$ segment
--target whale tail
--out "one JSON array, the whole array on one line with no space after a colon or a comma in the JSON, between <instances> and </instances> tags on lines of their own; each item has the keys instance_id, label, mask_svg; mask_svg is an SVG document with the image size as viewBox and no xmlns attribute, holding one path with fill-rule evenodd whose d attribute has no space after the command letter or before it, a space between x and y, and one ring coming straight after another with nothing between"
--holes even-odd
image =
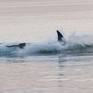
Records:
<instances>
[{"instance_id":1,"label":"whale tail","mask_svg":"<svg viewBox=\"0 0 93 93\"><path fill-rule=\"evenodd\" d=\"M63 33L61 33L57 30L58 41L63 44L67 43L66 42L63 35L61 34Z\"/></svg>"}]
</instances>

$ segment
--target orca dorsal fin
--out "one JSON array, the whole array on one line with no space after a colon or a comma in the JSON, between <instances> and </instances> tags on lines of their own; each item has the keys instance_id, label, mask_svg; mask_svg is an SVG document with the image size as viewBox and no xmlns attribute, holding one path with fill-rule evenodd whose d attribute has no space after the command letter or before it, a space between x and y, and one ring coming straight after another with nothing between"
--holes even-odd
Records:
<instances>
[{"instance_id":1,"label":"orca dorsal fin","mask_svg":"<svg viewBox=\"0 0 93 93\"><path fill-rule=\"evenodd\" d=\"M17 46L22 49L26 46L26 43L21 43Z\"/></svg>"},{"instance_id":2,"label":"orca dorsal fin","mask_svg":"<svg viewBox=\"0 0 93 93\"><path fill-rule=\"evenodd\" d=\"M58 40L59 41L64 41L62 39L64 38L62 34L57 30Z\"/></svg>"},{"instance_id":3,"label":"orca dorsal fin","mask_svg":"<svg viewBox=\"0 0 93 93\"><path fill-rule=\"evenodd\" d=\"M66 43L63 35L61 34L63 33L59 33L61 32L57 30L58 41L62 43L63 46L65 43Z\"/></svg>"}]
</instances>

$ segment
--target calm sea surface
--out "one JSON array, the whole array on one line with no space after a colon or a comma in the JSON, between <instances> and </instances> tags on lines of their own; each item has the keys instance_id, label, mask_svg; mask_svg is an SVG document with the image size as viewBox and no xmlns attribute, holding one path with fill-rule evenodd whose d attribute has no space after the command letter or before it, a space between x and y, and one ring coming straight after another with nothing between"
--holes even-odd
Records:
<instances>
[{"instance_id":1,"label":"calm sea surface","mask_svg":"<svg viewBox=\"0 0 93 93\"><path fill-rule=\"evenodd\" d=\"M0 93L93 93L93 57L92 55L86 56L82 55L78 56L67 56L59 55L55 55L53 56L36 56L25 58L0 58Z\"/></svg>"}]
</instances>

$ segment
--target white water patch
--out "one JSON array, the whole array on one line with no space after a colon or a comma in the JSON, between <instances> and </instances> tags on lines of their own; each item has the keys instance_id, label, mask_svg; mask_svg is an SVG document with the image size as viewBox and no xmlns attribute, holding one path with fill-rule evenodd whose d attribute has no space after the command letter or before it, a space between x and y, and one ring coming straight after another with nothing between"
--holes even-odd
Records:
<instances>
[{"instance_id":1,"label":"white water patch","mask_svg":"<svg viewBox=\"0 0 93 93\"><path fill-rule=\"evenodd\" d=\"M72 34L70 35L69 36L67 40L66 38L66 43L65 45L59 44L61 43L56 40L48 40L44 42L38 42L30 43L26 43L26 46L25 47L21 49L20 47L16 46L11 47L7 47L7 46L12 45L17 45L20 43L1 43L0 46L0 56L10 57L14 57L18 56L19 57L24 56L25 58L25 56L40 55L49 55L54 54L52 55L61 53L64 54L72 54L76 53L74 54L85 53L93 53L93 40L92 42L91 37L90 35L78 34Z\"/></svg>"}]
</instances>

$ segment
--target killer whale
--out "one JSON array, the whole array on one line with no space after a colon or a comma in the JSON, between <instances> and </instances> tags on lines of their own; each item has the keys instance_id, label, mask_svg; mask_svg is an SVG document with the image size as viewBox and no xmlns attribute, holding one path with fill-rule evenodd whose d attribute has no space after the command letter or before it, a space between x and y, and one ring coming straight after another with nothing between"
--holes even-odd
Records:
<instances>
[{"instance_id":1,"label":"killer whale","mask_svg":"<svg viewBox=\"0 0 93 93\"><path fill-rule=\"evenodd\" d=\"M21 49L23 49L26 45L26 43L18 43L20 44L12 45L6 46L9 47L17 47Z\"/></svg>"},{"instance_id":2,"label":"killer whale","mask_svg":"<svg viewBox=\"0 0 93 93\"><path fill-rule=\"evenodd\" d=\"M58 30L57 30L58 42L59 42L63 45L66 44L65 38L64 37L62 33Z\"/></svg>"},{"instance_id":3,"label":"killer whale","mask_svg":"<svg viewBox=\"0 0 93 93\"><path fill-rule=\"evenodd\" d=\"M60 44L64 45L66 42L62 33L58 30L57 30L58 42L60 42ZM18 43L20 44L9 45L5 47L13 47L23 49L26 45L26 43Z\"/></svg>"}]
</instances>

